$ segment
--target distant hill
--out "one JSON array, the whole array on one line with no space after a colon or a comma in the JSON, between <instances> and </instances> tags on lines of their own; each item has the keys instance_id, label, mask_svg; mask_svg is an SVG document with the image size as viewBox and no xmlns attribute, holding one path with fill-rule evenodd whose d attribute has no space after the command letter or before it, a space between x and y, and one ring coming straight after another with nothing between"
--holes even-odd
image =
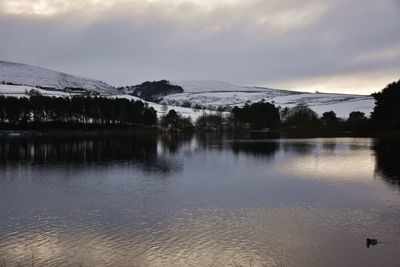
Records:
<instances>
[{"instance_id":1,"label":"distant hill","mask_svg":"<svg viewBox=\"0 0 400 267\"><path fill-rule=\"evenodd\" d=\"M77 90L82 89L86 91L95 91L99 93L112 94L117 91L111 86L101 81L85 78L75 76L64 73L30 65L4 61L0 61L0 83L6 84L21 85L36 87L41 87L46 89L67 90Z\"/></svg>"},{"instance_id":2,"label":"distant hill","mask_svg":"<svg viewBox=\"0 0 400 267\"><path fill-rule=\"evenodd\" d=\"M34 89L43 95L52 96L68 96L93 91L98 95L132 99L141 99L146 101L157 110L161 112L162 104L167 104L170 109L174 109L195 119L200 114L199 109L211 110L228 111L235 106L242 106L248 103L258 102L262 100L272 103L283 108L287 107L291 108L297 105L307 105L320 115L327 111L333 111L340 117L347 117L351 111L360 111L369 116L374 106L374 100L372 96L327 93L314 93L249 86L239 86L217 81L173 81L169 82L165 80L150 82L145 82L139 85L123 87L117 89L101 81L83 78L35 66L10 62L0 61L0 95L15 96L19 97L26 96L26 91Z\"/></svg>"}]
</instances>

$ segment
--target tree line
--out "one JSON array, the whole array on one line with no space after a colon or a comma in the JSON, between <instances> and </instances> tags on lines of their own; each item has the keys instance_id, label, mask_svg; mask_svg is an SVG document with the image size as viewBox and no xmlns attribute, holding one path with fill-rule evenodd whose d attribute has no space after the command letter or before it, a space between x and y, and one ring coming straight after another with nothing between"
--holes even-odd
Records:
<instances>
[{"instance_id":1,"label":"tree line","mask_svg":"<svg viewBox=\"0 0 400 267\"><path fill-rule=\"evenodd\" d=\"M247 104L242 107L234 107L228 115L224 116L223 113L215 113L211 114L203 113L192 126L200 130L223 131L234 131L253 130L258 131L262 130L267 131L284 132L296 134L334 134L348 132L359 134L366 134L371 131L372 120L366 117L363 112L355 111L350 113L347 119L338 118L334 111L325 112L320 116L306 105L301 105L291 108L281 108L266 102L257 102L259 103Z\"/></svg>"},{"instance_id":2,"label":"tree line","mask_svg":"<svg viewBox=\"0 0 400 267\"><path fill-rule=\"evenodd\" d=\"M370 117L359 111L354 111L350 113L347 119L338 118L334 111L325 112L320 116L306 105L301 105L291 108L282 108L271 103L263 101L256 103L248 103L240 107L233 107L229 113L218 112L208 113L204 112L194 123L190 118L182 116L173 109L158 120L156 111L143 102L124 99L115 99L97 96L49 97L40 95L34 91L28 92L28 97L21 98L0 96L0 129L24 129L35 128L42 129L50 126L67 127L72 124L76 126L91 125L97 125L103 127L125 126L129 127L154 126L158 125L164 129L182 131L204 130L209 131L265 130L293 133L318 134L333 134L349 132L356 134L365 135L383 132L400 131L400 80L387 85L381 92L373 94L375 101L375 107Z\"/></svg>"},{"instance_id":3,"label":"tree line","mask_svg":"<svg viewBox=\"0 0 400 267\"><path fill-rule=\"evenodd\" d=\"M28 97L20 97L22 98L0 96L0 125L2 129L17 128L21 129L33 127L40 128L45 128L49 126L54 126L67 127L72 124L80 126L87 125L92 125L107 126L111 125L142 126L155 125L157 122L157 114L154 109L141 101L136 101L124 99L114 99L102 97L84 96L62 97L49 97L36 94L32 94Z\"/></svg>"}]
</instances>

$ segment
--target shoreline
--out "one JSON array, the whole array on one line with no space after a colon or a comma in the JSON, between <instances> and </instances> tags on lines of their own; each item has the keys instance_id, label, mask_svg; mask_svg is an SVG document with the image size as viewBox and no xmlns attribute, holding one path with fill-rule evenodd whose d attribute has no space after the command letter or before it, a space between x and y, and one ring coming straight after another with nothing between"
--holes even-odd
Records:
<instances>
[{"instance_id":1,"label":"shoreline","mask_svg":"<svg viewBox=\"0 0 400 267\"><path fill-rule=\"evenodd\" d=\"M146 127L142 128L125 128L103 129L56 129L34 130L0 130L0 139L37 138L53 138L94 137L125 137L143 135L188 135L219 135L227 137L243 137L259 139L259 138L272 139L283 139L306 138L375 138L396 139L400 139L400 132L385 132L369 134L359 134L348 132L324 133L299 132L273 131L259 132L261 131L200 131L176 131L166 130L159 127Z\"/></svg>"}]
</instances>

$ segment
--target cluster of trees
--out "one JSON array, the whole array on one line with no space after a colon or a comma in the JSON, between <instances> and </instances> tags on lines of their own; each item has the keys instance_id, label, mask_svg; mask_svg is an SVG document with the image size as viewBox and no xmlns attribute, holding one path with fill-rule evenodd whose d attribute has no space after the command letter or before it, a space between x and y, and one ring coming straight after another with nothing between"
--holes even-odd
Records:
<instances>
[{"instance_id":1,"label":"cluster of trees","mask_svg":"<svg viewBox=\"0 0 400 267\"><path fill-rule=\"evenodd\" d=\"M205 130L210 131L222 131L226 125L226 120L222 114L221 113L211 114L204 113L197 119L195 125L197 129Z\"/></svg>"},{"instance_id":2,"label":"cluster of trees","mask_svg":"<svg viewBox=\"0 0 400 267\"><path fill-rule=\"evenodd\" d=\"M222 113L215 113L209 114L205 113L196 120L195 127L198 129L211 131L236 130L266 130L280 131L292 133L317 134L326 134L330 133L335 134L339 132L351 132L360 134L367 133L370 128L370 120L366 117L364 113L357 111L350 113L348 120L338 118L335 112L331 111L323 113L321 117L307 106L301 105L290 109L286 108L282 109L272 104L263 102L259 102L252 104L247 104L243 107L234 107L228 116L223 116Z\"/></svg>"},{"instance_id":3,"label":"cluster of trees","mask_svg":"<svg viewBox=\"0 0 400 267\"><path fill-rule=\"evenodd\" d=\"M171 94L183 93L184 91L182 87L175 85L171 85L169 81L165 80L155 81L152 82L148 81L136 86L122 88L118 88L121 90L125 89L132 90L132 95L137 96L147 101L159 102L162 97Z\"/></svg>"},{"instance_id":4,"label":"cluster of trees","mask_svg":"<svg viewBox=\"0 0 400 267\"><path fill-rule=\"evenodd\" d=\"M273 129L279 127L281 123L280 113L278 108L273 104L262 101L251 104L246 103L244 107L240 108L238 107L234 107L231 112L230 120L235 128L239 127L240 128L247 127L251 129L257 130L266 129L264 128Z\"/></svg>"},{"instance_id":5,"label":"cluster of trees","mask_svg":"<svg viewBox=\"0 0 400 267\"><path fill-rule=\"evenodd\" d=\"M279 110L275 105L262 101L251 104L247 103L242 107L234 107L226 117L222 112L204 113L198 117L194 125L195 129L210 131L237 130L244 130L248 129L252 130L275 129L281 125L281 120Z\"/></svg>"},{"instance_id":6,"label":"cluster of trees","mask_svg":"<svg viewBox=\"0 0 400 267\"><path fill-rule=\"evenodd\" d=\"M221 112L213 113L209 113L203 112L203 114L199 116L195 122L192 121L190 117L185 117L181 115L172 109L165 115L161 116L160 122L160 126L164 128L169 130L188 131L192 131L196 129L206 131L212 131L217 132L227 130L228 122L229 122L228 118L224 116Z\"/></svg>"},{"instance_id":7,"label":"cluster of trees","mask_svg":"<svg viewBox=\"0 0 400 267\"><path fill-rule=\"evenodd\" d=\"M364 113L357 111L350 113L348 119L344 119L338 118L335 112L331 111L323 113L321 117L311 109L303 104L290 109L277 107L273 104L262 101L261 102L250 104L248 103L242 107L234 107L230 113L225 115L221 112L217 112L209 113L203 112L194 123L188 118L182 116L174 110L170 110L167 114L161 117L160 124L163 128L174 130L191 130L195 129L207 131L213 131L217 132L224 131L251 130L266 130L281 131L291 133L318 134L336 134L340 132L351 132L359 134L365 134L369 132L371 128L371 120L366 117Z\"/></svg>"},{"instance_id":8,"label":"cluster of trees","mask_svg":"<svg viewBox=\"0 0 400 267\"><path fill-rule=\"evenodd\" d=\"M367 134L370 130L371 125L370 121L363 112L357 111L351 112L347 119L338 118L335 112L333 111L324 112L321 117L311 109L304 105L300 105L291 109L286 108L281 110L281 115L283 119L281 127L282 130L288 132L312 134L314 133L333 134L349 132L360 134Z\"/></svg>"},{"instance_id":9,"label":"cluster of trees","mask_svg":"<svg viewBox=\"0 0 400 267\"><path fill-rule=\"evenodd\" d=\"M160 120L160 125L166 129L173 130L193 130L193 124L192 120L188 117L183 117L183 116L172 109L167 114L162 116Z\"/></svg>"},{"instance_id":10,"label":"cluster of trees","mask_svg":"<svg viewBox=\"0 0 400 267\"><path fill-rule=\"evenodd\" d=\"M114 99L99 97L93 97L75 96L70 98L54 97L48 97L37 94L32 94L26 98L6 97L0 95L0 124L2 128L19 127L26 127L29 125L40 125L44 127L47 125L64 125L68 124L91 125L109 125L113 124L135 126L140 126L155 125L157 122L157 114L155 110L140 101L131 101L124 99Z\"/></svg>"}]
</instances>

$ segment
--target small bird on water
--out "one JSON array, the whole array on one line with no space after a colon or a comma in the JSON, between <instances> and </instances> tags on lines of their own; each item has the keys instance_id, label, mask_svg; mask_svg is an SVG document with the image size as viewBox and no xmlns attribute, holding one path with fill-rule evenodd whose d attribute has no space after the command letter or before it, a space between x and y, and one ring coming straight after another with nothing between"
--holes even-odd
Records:
<instances>
[{"instance_id":1,"label":"small bird on water","mask_svg":"<svg viewBox=\"0 0 400 267\"><path fill-rule=\"evenodd\" d=\"M375 239L367 238L366 242L367 246L368 249L370 246L374 246L378 244L378 239Z\"/></svg>"}]
</instances>

